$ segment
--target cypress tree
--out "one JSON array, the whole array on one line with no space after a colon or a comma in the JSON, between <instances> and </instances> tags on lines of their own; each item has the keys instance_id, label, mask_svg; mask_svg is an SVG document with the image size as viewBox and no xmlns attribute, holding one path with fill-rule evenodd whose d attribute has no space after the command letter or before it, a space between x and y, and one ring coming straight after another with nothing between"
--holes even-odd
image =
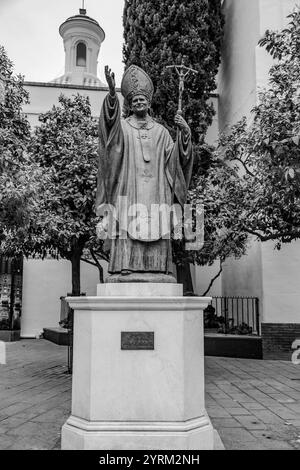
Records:
<instances>
[{"instance_id":1,"label":"cypress tree","mask_svg":"<svg viewBox=\"0 0 300 470\"><path fill-rule=\"evenodd\" d=\"M223 30L223 20L220 0L125 0L123 20L125 44L123 50L123 55L126 68L133 64L138 65L146 71L153 81L155 89L152 105L152 110L155 117L172 131L175 127L173 122L178 106L178 78L175 72L165 69L167 65L179 64L184 60L185 65L198 71L198 75L189 75L184 96L184 115L192 131L194 144L202 143L202 137L211 123L214 113L212 105L209 101L211 92L216 88L215 79L220 61L220 52Z\"/></svg>"}]
</instances>

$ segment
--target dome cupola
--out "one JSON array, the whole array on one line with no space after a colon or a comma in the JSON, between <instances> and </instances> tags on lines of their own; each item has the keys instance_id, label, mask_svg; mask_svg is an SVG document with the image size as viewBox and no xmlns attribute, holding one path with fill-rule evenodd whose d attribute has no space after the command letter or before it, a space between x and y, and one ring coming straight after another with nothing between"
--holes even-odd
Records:
<instances>
[{"instance_id":1,"label":"dome cupola","mask_svg":"<svg viewBox=\"0 0 300 470\"><path fill-rule=\"evenodd\" d=\"M105 38L105 34L98 22L86 14L86 9L81 8L78 14L69 18L62 23L59 29L59 33L63 39L65 52L65 71L64 75L52 81L55 83L68 84L84 86L104 86L97 76L98 57L101 45Z\"/></svg>"}]
</instances>

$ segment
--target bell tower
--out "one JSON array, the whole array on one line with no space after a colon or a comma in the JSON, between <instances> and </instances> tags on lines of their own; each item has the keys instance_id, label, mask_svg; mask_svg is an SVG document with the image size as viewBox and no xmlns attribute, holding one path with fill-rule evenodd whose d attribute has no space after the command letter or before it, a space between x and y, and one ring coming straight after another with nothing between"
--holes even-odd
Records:
<instances>
[{"instance_id":1,"label":"bell tower","mask_svg":"<svg viewBox=\"0 0 300 470\"><path fill-rule=\"evenodd\" d=\"M54 83L67 84L85 86L104 86L97 76L98 57L101 45L105 38L105 33L97 21L88 16L85 8L80 8L78 14L69 18L60 25L59 32L63 39L65 54L65 71L64 75L53 80Z\"/></svg>"}]
</instances>

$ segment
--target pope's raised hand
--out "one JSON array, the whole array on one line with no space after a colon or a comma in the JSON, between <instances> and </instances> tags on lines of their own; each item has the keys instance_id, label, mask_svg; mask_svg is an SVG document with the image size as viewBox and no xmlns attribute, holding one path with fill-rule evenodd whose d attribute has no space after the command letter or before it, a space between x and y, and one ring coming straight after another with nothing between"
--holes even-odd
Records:
<instances>
[{"instance_id":1,"label":"pope's raised hand","mask_svg":"<svg viewBox=\"0 0 300 470\"><path fill-rule=\"evenodd\" d=\"M115 79L115 75L108 66L105 66L105 75L106 79L109 89L111 95L114 96L115 94L115 86L116 88Z\"/></svg>"}]
</instances>

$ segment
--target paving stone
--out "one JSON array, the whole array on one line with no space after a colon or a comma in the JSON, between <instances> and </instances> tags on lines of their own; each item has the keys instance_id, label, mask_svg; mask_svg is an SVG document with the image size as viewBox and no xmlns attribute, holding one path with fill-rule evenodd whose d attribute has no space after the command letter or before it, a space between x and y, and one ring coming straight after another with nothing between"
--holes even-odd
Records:
<instances>
[{"instance_id":1,"label":"paving stone","mask_svg":"<svg viewBox=\"0 0 300 470\"><path fill-rule=\"evenodd\" d=\"M20 426L27 422L28 421L26 418L22 417L18 417L12 416L14 417L10 417L2 421L1 422L0 428L3 430L6 430L3 432L7 432L7 431Z\"/></svg>"},{"instance_id":2,"label":"paving stone","mask_svg":"<svg viewBox=\"0 0 300 470\"><path fill-rule=\"evenodd\" d=\"M242 424L232 417L233 418L212 418L211 420L214 426L218 430L224 428L233 428L242 427Z\"/></svg>"},{"instance_id":3,"label":"paving stone","mask_svg":"<svg viewBox=\"0 0 300 470\"><path fill-rule=\"evenodd\" d=\"M260 421L256 416L252 415L248 416L235 416L235 417L241 424L244 427L248 430L257 429L266 429L266 424Z\"/></svg>"},{"instance_id":4,"label":"paving stone","mask_svg":"<svg viewBox=\"0 0 300 470\"><path fill-rule=\"evenodd\" d=\"M283 441L276 440L270 439L272 440L263 440L262 444L269 450L294 450L295 448L294 446L288 443Z\"/></svg>"},{"instance_id":5,"label":"paving stone","mask_svg":"<svg viewBox=\"0 0 300 470\"><path fill-rule=\"evenodd\" d=\"M289 397L282 394L276 393L269 393L269 396L277 401L277 402L282 403L294 403L295 401L295 400Z\"/></svg>"},{"instance_id":6,"label":"paving stone","mask_svg":"<svg viewBox=\"0 0 300 470\"><path fill-rule=\"evenodd\" d=\"M37 416L33 417L31 421L33 422L44 423L54 423L61 422L63 425L69 416L71 412L71 409L65 410L61 408L58 408L54 410L52 409L45 413L40 414Z\"/></svg>"},{"instance_id":7,"label":"paving stone","mask_svg":"<svg viewBox=\"0 0 300 470\"><path fill-rule=\"evenodd\" d=\"M298 403L292 404L288 404L286 405L288 409L292 410L297 416L298 414L300 419L300 402Z\"/></svg>"},{"instance_id":8,"label":"paving stone","mask_svg":"<svg viewBox=\"0 0 300 470\"><path fill-rule=\"evenodd\" d=\"M267 406L273 413L277 415L284 420L295 419L295 413L293 412L289 409L288 408L272 407Z\"/></svg>"},{"instance_id":9,"label":"paving stone","mask_svg":"<svg viewBox=\"0 0 300 470\"><path fill-rule=\"evenodd\" d=\"M216 400L217 406L224 408L230 408L238 407L240 406L240 402L231 400Z\"/></svg>"},{"instance_id":10,"label":"paving stone","mask_svg":"<svg viewBox=\"0 0 300 470\"><path fill-rule=\"evenodd\" d=\"M254 438L248 431L239 428L237 429L222 429L218 432L224 445L226 450L265 450L267 449L262 443L259 439Z\"/></svg>"},{"instance_id":11,"label":"paving stone","mask_svg":"<svg viewBox=\"0 0 300 470\"><path fill-rule=\"evenodd\" d=\"M241 407L237 407L235 408L226 408L226 411L229 415L234 416L250 415L251 413L246 409Z\"/></svg>"},{"instance_id":12,"label":"paving stone","mask_svg":"<svg viewBox=\"0 0 300 470\"><path fill-rule=\"evenodd\" d=\"M255 416L262 422L266 424L273 424L282 423L282 419L277 415L267 410L251 410L254 416Z\"/></svg>"},{"instance_id":13,"label":"paving stone","mask_svg":"<svg viewBox=\"0 0 300 470\"><path fill-rule=\"evenodd\" d=\"M229 428L225 430L220 430L220 433L224 435L225 435L225 433L227 438L233 441L240 442L253 442L257 441L257 438L251 433L245 429L239 428L240 427L236 428Z\"/></svg>"},{"instance_id":14,"label":"paving stone","mask_svg":"<svg viewBox=\"0 0 300 470\"><path fill-rule=\"evenodd\" d=\"M29 436L31 437L20 439L16 439L10 446L5 449L7 450L50 450L51 448L51 444L42 441L36 438L37 437Z\"/></svg>"},{"instance_id":15,"label":"paving stone","mask_svg":"<svg viewBox=\"0 0 300 470\"><path fill-rule=\"evenodd\" d=\"M230 414L224 409L220 407L211 407L207 406L206 409L208 414L210 418L230 418Z\"/></svg>"},{"instance_id":16,"label":"paving stone","mask_svg":"<svg viewBox=\"0 0 300 470\"><path fill-rule=\"evenodd\" d=\"M253 410L266 409L265 406L259 403L255 402L243 402L243 407L244 407L249 410Z\"/></svg>"},{"instance_id":17,"label":"paving stone","mask_svg":"<svg viewBox=\"0 0 300 470\"><path fill-rule=\"evenodd\" d=\"M12 444L12 442L11 437L1 434L0 435L0 450L5 450L9 448Z\"/></svg>"},{"instance_id":18,"label":"paving stone","mask_svg":"<svg viewBox=\"0 0 300 470\"><path fill-rule=\"evenodd\" d=\"M52 442L60 434L62 423L58 422L54 423L48 422L47 421L46 426L42 423L32 422L27 422L15 428L10 430L5 434L8 436L15 436L19 438L24 438L28 439L33 436L38 436L38 439L42 441Z\"/></svg>"},{"instance_id":19,"label":"paving stone","mask_svg":"<svg viewBox=\"0 0 300 470\"><path fill-rule=\"evenodd\" d=\"M297 435L293 429L286 427L284 432L273 427L274 428L263 431L252 430L251 433L253 436L261 440L267 448L274 450L278 449L287 450L295 449L299 446L296 441Z\"/></svg>"},{"instance_id":20,"label":"paving stone","mask_svg":"<svg viewBox=\"0 0 300 470\"><path fill-rule=\"evenodd\" d=\"M8 417L16 414L20 411L22 411L28 408L30 408L31 405L23 402L18 402L20 403L9 406L5 408L5 413Z\"/></svg>"},{"instance_id":21,"label":"paving stone","mask_svg":"<svg viewBox=\"0 0 300 470\"><path fill-rule=\"evenodd\" d=\"M297 428L300 428L300 419L289 419L288 422L291 426L292 425Z\"/></svg>"}]
</instances>

